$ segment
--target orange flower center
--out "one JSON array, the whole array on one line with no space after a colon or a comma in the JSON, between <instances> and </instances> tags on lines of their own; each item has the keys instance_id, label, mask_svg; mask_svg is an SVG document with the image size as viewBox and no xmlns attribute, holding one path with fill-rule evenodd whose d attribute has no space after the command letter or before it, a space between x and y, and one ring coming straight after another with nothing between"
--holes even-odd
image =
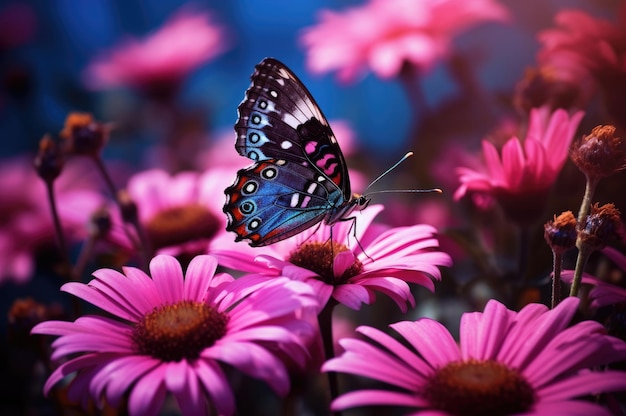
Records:
<instances>
[{"instance_id":1,"label":"orange flower center","mask_svg":"<svg viewBox=\"0 0 626 416\"><path fill-rule=\"evenodd\" d=\"M216 217L205 207L199 204L191 204L168 208L159 212L145 224L146 233L155 250L162 248L185 243L196 240L205 239L209 239L214 236L218 229L219 223Z\"/></svg>"},{"instance_id":2,"label":"orange flower center","mask_svg":"<svg viewBox=\"0 0 626 416\"><path fill-rule=\"evenodd\" d=\"M429 401L433 407L449 414L460 416L476 416L483 415L502 416L526 412L531 408L535 400L534 390L526 380L517 370L507 367L501 363L490 360L484 361L470 360L450 363L436 371L424 388L423 394Z\"/></svg>"},{"instance_id":3,"label":"orange flower center","mask_svg":"<svg viewBox=\"0 0 626 416\"><path fill-rule=\"evenodd\" d=\"M226 328L229 318L227 314L219 312L211 306L198 302L186 300L170 305L164 305L156 308L145 316L133 329L132 338L139 354L148 355L166 362L197 359L203 350L212 345L226 334Z\"/></svg>"},{"instance_id":4,"label":"orange flower center","mask_svg":"<svg viewBox=\"0 0 626 416\"><path fill-rule=\"evenodd\" d=\"M335 256L343 251L350 251L345 245L330 241L324 243L314 242L304 243L292 252L289 257L289 262L301 267L315 272L319 276L319 280L331 285L339 285L344 283L352 277L360 273L362 269L362 264L356 257L354 264L350 267L340 276L335 276L333 265Z\"/></svg>"}]
</instances>

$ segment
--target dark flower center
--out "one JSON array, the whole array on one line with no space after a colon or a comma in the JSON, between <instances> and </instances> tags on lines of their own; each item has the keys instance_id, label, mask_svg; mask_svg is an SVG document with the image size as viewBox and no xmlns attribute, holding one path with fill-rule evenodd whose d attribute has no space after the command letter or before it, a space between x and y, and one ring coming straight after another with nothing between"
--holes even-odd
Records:
<instances>
[{"instance_id":1,"label":"dark flower center","mask_svg":"<svg viewBox=\"0 0 626 416\"><path fill-rule=\"evenodd\" d=\"M214 236L218 229L219 223L216 217L205 207L199 204L190 204L182 206L174 207L162 210L158 213L145 224L146 233L155 250L162 248L185 243L196 240L205 239L209 239Z\"/></svg>"},{"instance_id":2,"label":"dark flower center","mask_svg":"<svg viewBox=\"0 0 626 416\"><path fill-rule=\"evenodd\" d=\"M484 361L471 360L462 362L453 362L438 370L427 383L422 394L429 400L433 408L458 416L477 416L481 415L502 416L525 412L531 408L535 400L534 390L519 372L495 361Z\"/></svg>"},{"instance_id":3,"label":"dark flower center","mask_svg":"<svg viewBox=\"0 0 626 416\"><path fill-rule=\"evenodd\" d=\"M292 252L289 257L289 262L296 265L314 272L320 276L320 280L331 285L339 285L344 283L352 277L360 273L362 269L362 264L356 257L354 264L350 267L340 276L335 276L333 268L334 257L339 253L350 250L345 245L330 241L324 243L314 242L304 243Z\"/></svg>"},{"instance_id":4,"label":"dark flower center","mask_svg":"<svg viewBox=\"0 0 626 416\"><path fill-rule=\"evenodd\" d=\"M132 338L137 348L139 354L148 355L166 362L177 361L184 359L192 360L197 359L202 351L213 344L225 335L227 323L229 318L227 314L221 313L211 306L198 302L186 300L172 305L166 305L158 307L144 317L133 329Z\"/></svg>"}]
</instances>

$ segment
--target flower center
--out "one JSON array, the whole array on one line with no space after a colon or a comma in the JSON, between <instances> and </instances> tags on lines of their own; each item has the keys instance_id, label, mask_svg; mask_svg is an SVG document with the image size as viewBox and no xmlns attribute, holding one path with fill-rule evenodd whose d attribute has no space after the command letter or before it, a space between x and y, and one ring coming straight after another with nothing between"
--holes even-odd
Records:
<instances>
[{"instance_id":1,"label":"flower center","mask_svg":"<svg viewBox=\"0 0 626 416\"><path fill-rule=\"evenodd\" d=\"M519 372L495 361L488 360L484 361L471 360L462 362L453 362L438 370L427 383L423 393L433 407L456 416L472 416L487 415L502 416L525 412L531 408L535 400L534 390Z\"/></svg>"},{"instance_id":2,"label":"flower center","mask_svg":"<svg viewBox=\"0 0 626 416\"><path fill-rule=\"evenodd\" d=\"M158 213L145 224L146 232L155 250L160 248L172 246L200 239L210 239L217 232L219 225L217 218L205 207L199 204L189 204L181 206L164 209Z\"/></svg>"},{"instance_id":3,"label":"flower center","mask_svg":"<svg viewBox=\"0 0 626 416\"><path fill-rule=\"evenodd\" d=\"M361 272L362 268L362 264L359 260L355 258L355 263L350 267L340 276L335 276L333 268L333 262L336 255L342 252L350 250L345 245L330 241L324 243L314 242L304 243L292 252L289 257L289 262L306 269L313 271L319 275L320 280L328 284L335 285L344 284L347 280Z\"/></svg>"},{"instance_id":4,"label":"flower center","mask_svg":"<svg viewBox=\"0 0 626 416\"><path fill-rule=\"evenodd\" d=\"M132 338L140 354L148 355L166 362L177 361L184 359L192 360L197 359L203 350L212 345L226 333L226 326L229 318L227 314L221 313L211 306L193 301L186 300L170 305L164 305L156 308L145 316L133 329Z\"/></svg>"}]
</instances>

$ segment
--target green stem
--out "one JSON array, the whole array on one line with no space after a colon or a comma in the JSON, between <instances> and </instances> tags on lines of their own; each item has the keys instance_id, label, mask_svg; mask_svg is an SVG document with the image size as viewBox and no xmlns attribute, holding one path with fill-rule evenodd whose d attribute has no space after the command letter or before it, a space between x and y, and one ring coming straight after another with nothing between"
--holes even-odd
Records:
<instances>
[{"instance_id":1,"label":"green stem","mask_svg":"<svg viewBox=\"0 0 626 416\"><path fill-rule=\"evenodd\" d=\"M576 262L576 266L572 283L569 296L577 296L578 294L582 278L583 271L589 257L591 251L580 246Z\"/></svg>"},{"instance_id":2,"label":"green stem","mask_svg":"<svg viewBox=\"0 0 626 416\"><path fill-rule=\"evenodd\" d=\"M578 215L577 222L579 225L582 224L585 218L588 214L590 209L593 197L599 181L599 178L595 177L591 177L587 176L586 186L584 195L581 204Z\"/></svg>"},{"instance_id":3,"label":"green stem","mask_svg":"<svg viewBox=\"0 0 626 416\"><path fill-rule=\"evenodd\" d=\"M553 309L560 303L561 289L561 281L562 259L562 253L555 251L553 253L553 278L552 285L551 308Z\"/></svg>"},{"instance_id":4,"label":"green stem","mask_svg":"<svg viewBox=\"0 0 626 416\"><path fill-rule=\"evenodd\" d=\"M332 313L335 306L339 303L333 298L331 298L318 316L319 326L323 344L326 361L334 357L334 347L332 327ZM339 396L338 380L336 372L328 372L327 375L329 383L329 387L331 396L331 402ZM333 412L333 416L340 416L340 412Z\"/></svg>"}]
</instances>

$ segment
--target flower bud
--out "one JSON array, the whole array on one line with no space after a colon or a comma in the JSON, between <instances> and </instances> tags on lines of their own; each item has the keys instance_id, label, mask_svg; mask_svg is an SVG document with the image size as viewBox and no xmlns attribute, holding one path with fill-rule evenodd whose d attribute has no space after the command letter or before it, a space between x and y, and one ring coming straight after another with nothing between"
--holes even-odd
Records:
<instances>
[{"instance_id":1,"label":"flower bud","mask_svg":"<svg viewBox=\"0 0 626 416\"><path fill-rule=\"evenodd\" d=\"M599 178L609 176L626 167L626 154L620 149L621 145L621 139L615 136L615 127L610 125L601 125L594 128L589 135L584 136L581 140L575 142L571 154L572 160L579 169L589 178Z\"/></svg>"},{"instance_id":2,"label":"flower bud","mask_svg":"<svg viewBox=\"0 0 626 416\"><path fill-rule=\"evenodd\" d=\"M554 220L548 221L544 226L544 236L546 241L553 251L562 253L574 247L576 243L577 236L576 225L576 219L571 211L562 212L559 216L554 215Z\"/></svg>"},{"instance_id":3,"label":"flower bud","mask_svg":"<svg viewBox=\"0 0 626 416\"><path fill-rule=\"evenodd\" d=\"M72 112L67 116L64 127L59 134L61 138L65 140L66 147L66 151L71 154L92 156L93 157L99 157L101 151L107 141L111 127L95 120L91 114L85 113Z\"/></svg>"}]
</instances>

